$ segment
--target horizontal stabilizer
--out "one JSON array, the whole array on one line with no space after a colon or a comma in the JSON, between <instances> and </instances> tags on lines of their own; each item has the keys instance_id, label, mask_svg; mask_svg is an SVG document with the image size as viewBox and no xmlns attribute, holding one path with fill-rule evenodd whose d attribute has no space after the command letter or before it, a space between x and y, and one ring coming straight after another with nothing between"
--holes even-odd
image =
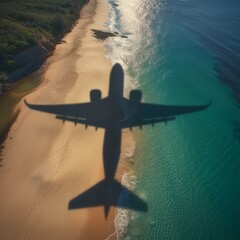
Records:
<instances>
[{"instance_id":1,"label":"horizontal stabilizer","mask_svg":"<svg viewBox=\"0 0 240 240\"><path fill-rule=\"evenodd\" d=\"M75 209L91 207L100 206L104 206L105 218L109 212L110 206L115 206L126 209L130 209L138 211L147 212L147 204L128 189L115 180L116 179L110 180L105 179L98 183L91 188L87 190L81 194L72 199L69 203L69 209L71 210ZM121 199L120 197L121 194Z\"/></svg>"}]
</instances>

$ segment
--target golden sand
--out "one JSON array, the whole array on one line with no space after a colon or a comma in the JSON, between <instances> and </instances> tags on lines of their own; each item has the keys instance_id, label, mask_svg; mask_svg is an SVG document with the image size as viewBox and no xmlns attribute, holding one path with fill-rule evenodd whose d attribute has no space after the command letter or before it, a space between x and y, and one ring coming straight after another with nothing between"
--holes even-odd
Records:
<instances>
[{"instance_id":1,"label":"golden sand","mask_svg":"<svg viewBox=\"0 0 240 240\"><path fill-rule=\"evenodd\" d=\"M17 239L28 240L67 240L74 239L89 240L105 239L115 231L113 222L115 209L111 208L109 217L105 220L103 207L88 208L68 211L68 202L73 198L103 179L102 147L104 130L100 129L96 131L91 127L85 130L85 126L77 125L68 122L64 123L55 119L53 115L32 111L21 102L21 111L16 121L9 132L5 145L3 165L0 169L0 239L9 240ZM89 93L91 89L100 89L105 97L108 91L109 76L111 68L110 62L105 58L103 44L91 36L91 29L97 29L104 30L103 25L107 18L108 8L106 1L102 0L92 0L81 10L81 17L71 33L63 39L68 43L58 45L54 54L48 61L48 65L44 77L47 83L25 98L31 103L38 104L49 104L72 103L89 101Z\"/></svg>"}]
</instances>

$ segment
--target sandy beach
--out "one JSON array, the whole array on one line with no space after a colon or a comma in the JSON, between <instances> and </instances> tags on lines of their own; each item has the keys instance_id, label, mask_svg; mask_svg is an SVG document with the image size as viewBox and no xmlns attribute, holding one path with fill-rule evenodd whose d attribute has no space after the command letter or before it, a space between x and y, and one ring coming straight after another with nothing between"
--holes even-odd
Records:
<instances>
[{"instance_id":1,"label":"sandy beach","mask_svg":"<svg viewBox=\"0 0 240 240\"><path fill-rule=\"evenodd\" d=\"M16 121L9 132L3 152L3 165L0 169L0 240L28 239L35 240L49 239L53 240L80 239L105 239L114 232L114 223L115 209L111 208L109 217L105 220L103 207L99 207L68 211L68 204L70 200L98 182L103 179L102 147L104 130L100 129L96 131L92 126L87 129L83 126L71 123L58 121L53 115L32 111L21 101L20 106L21 111ZM105 58L104 53L103 43L91 36L91 29L105 30L103 25L107 18L108 8L106 1L102 0L91 0L82 10L80 19L70 34L65 37L66 44L58 45L54 54L48 61L48 66L44 74L45 82L38 90L25 97L30 103L39 104L53 104L76 103L89 101L89 93L91 89L101 89L103 97L107 95L111 63Z\"/></svg>"}]
</instances>

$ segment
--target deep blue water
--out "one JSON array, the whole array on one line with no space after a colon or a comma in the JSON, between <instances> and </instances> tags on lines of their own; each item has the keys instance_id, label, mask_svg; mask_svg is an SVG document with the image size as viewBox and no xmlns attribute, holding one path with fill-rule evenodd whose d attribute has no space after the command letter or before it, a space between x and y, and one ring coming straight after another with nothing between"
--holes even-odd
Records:
<instances>
[{"instance_id":1,"label":"deep blue water","mask_svg":"<svg viewBox=\"0 0 240 240\"><path fill-rule=\"evenodd\" d=\"M107 54L113 62L120 62L125 69L126 77L125 95L133 88L140 88L143 92L143 101L148 102L166 104L204 104L212 101L211 107L203 112L179 116L175 121L171 121L167 124L157 124L153 127L147 126L141 130L137 128L133 131L137 147L133 158L134 162L133 169L138 179L136 193L148 203L149 213L132 213L129 221L125 239L196 240L234 240L240 239L240 112L239 108L240 92L240 1L234 0L225 1L221 0L159 0L125 1L113 1L120 6L111 6L110 19L107 24L110 29L127 35L128 39L115 38L108 41L107 46Z\"/></svg>"}]
</instances>

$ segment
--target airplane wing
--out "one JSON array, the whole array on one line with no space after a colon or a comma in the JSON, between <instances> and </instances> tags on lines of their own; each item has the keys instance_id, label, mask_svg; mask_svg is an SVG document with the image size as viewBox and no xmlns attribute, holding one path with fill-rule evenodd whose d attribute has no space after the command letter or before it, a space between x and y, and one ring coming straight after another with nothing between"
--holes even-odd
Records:
<instances>
[{"instance_id":1,"label":"airplane wing","mask_svg":"<svg viewBox=\"0 0 240 240\"><path fill-rule=\"evenodd\" d=\"M104 119L102 119L103 114L104 115L102 111L102 107L105 101L104 98L97 103L88 102L86 103L73 104L51 105L39 105L29 104L25 99L24 101L25 103L30 109L43 112L52 114L56 116L56 118L62 120L63 122L67 121L72 122L76 124L83 124L87 126L91 126L104 128L105 127L104 123Z\"/></svg>"},{"instance_id":2,"label":"airplane wing","mask_svg":"<svg viewBox=\"0 0 240 240\"><path fill-rule=\"evenodd\" d=\"M130 127L139 126L157 123L161 122L165 122L173 120L175 120L175 116L185 114L201 111L202 111L208 108L211 104L211 102L205 105L191 106L185 106L163 105L144 103L139 103L131 102L130 100L126 99L125 98L125 102L127 105L128 113L128 117L124 120L120 122L119 122L118 126L122 128L126 128Z\"/></svg>"},{"instance_id":3,"label":"airplane wing","mask_svg":"<svg viewBox=\"0 0 240 240\"><path fill-rule=\"evenodd\" d=\"M90 103L74 104L53 105L38 105L30 104L25 100L24 99L25 104L31 109L43 112L54 114L60 116L64 116L80 118L86 118L88 114Z\"/></svg>"}]
</instances>

